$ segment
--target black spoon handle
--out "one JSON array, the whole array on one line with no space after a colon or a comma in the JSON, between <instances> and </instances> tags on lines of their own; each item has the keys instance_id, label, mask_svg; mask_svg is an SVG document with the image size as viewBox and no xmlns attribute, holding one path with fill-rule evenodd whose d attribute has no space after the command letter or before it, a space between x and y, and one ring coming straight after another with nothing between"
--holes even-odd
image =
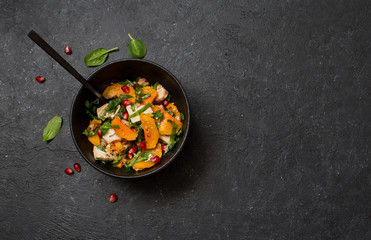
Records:
<instances>
[{"instance_id":1,"label":"black spoon handle","mask_svg":"<svg viewBox=\"0 0 371 240\"><path fill-rule=\"evenodd\" d=\"M28 33L29 38L31 39L55 60L66 70L72 75L84 86L88 89L95 95L104 103L108 102L107 101L92 85L88 82L60 55L44 40L34 31L33 30Z\"/></svg>"}]
</instances>

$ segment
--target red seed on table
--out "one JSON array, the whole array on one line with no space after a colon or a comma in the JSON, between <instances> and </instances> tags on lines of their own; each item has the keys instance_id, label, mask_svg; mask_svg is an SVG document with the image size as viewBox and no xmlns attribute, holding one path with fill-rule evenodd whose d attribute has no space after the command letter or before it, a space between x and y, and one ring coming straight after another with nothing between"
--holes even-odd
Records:
<instances>
[{"instance_id":1,"label":"red seed on table","mask_svg":"<svg viewBox=\"0 0 371 240\"><path fill-rule=\"evenodd\" d=\"M80 164L76 163L74 165L74 169L78 172L82 171L81 170Z\"/></svg>"},{"instance_id":2,"label":"red seed on table","mask_svg":"<svg viewBox=\"0 0 371 240\"><path fill-rule=\"evenodd\" d=\"M124 93L127 94L129 93L130 89L127 85L123 85L125 86L121 86L123 87L121 88Z\"/></svg>"},{"instance_id":3,"label":"red seed on table","mask_svg":"<svg viewBox=\"0 0 371 240\"><path fill-rule=\"evenodd\" d=\"M124 112L123 115L122 115L124 120L127 120L129 116L128 112Z\"/></svg>"},{"instance_id":4,"label":"red seed on table","mask_svg":"<svg viewBox=\"0 0 371 240\"><path fill-rule=\"evenodd\" d=\"M41 76L37 76L36 79L39 83L43 83L45 80L45 78Z\"/></svg>"},{"instance_id":5,"label":"red seed on table","mask_svg":"<svg viewBox=\"0 0 371 240\"><path fill-rule=\"evenodd\" d=\"M143 150L147 149L146 148L146 143L147 142L143 141L139 143L139 147Z\"/></svg>"},{"instance_id":6,"label":"red seed on table","mask_svg":"<svg viewBox=\"0 0 371 240\"><path fill-rule=\"evenodd\" d=\"M72 52L71 48L68 46L66 46L64 50L64 52L68 55L70 55Z\"/></svg>"},{"instance_id":7,"label":"red seed on table","mask_svg":"<svg viewBox=\"0 0 371 240\"><path fill-rule=\"evenodd\" d=\"M124 107L131 105L131 102L128 100L124 100L122 103L122 105L126 106Z\"/></svg>"},{"instance_id":8,"label":"red seed on table","mask_svg":"<svg viewBox=\"0 0 371 240\"><path fill-rule=\"evenodd\" d=\"M162 104L165 108L169 103L169 101L168 100L164 100L162 103Z\"/></svg>"},{"instance_id":9,"label":"red seed on table","mask_svg":"<svg viewBox=\"0 0 371 240\"><path fill-rule=\"evenodd\" d=\"M133 158L133 154L129 152L126 154L126 158L128 159L132 159Z\"/></svg>"},{"instance_id":10,"label":"red seed on table","mask_svg":"<svg viewBox=\"0 0 371 240\"><path fill-rule=\"evenodd\" d=\"M102 132L100 128L98 131L99 132L97 132L99 137L101 138L102 136Z\"/></svg>"},{"instance_id":11,"label":"red seed on table","mask_svg":"<svg viewBox=\"0 0 371 240\"><path fill-rule=\"evenodd\" d=\"M112 204L113 203L117 201L117 195L115 194L111 194L109 200Z\"/></svg>"},{"instance_id":12,"label":"red seed on table","mask_svg":"<svg viewBox=\"0 0 371 240\"><path fill-rule=\"evenodd\" d=\"M138 149L136 145L133 145L129 150L128 152L133 153L133 154L137 152Z\"/></svg>"},{"instance_id":13,"label":"red seed on table","mask_svg":"<svg viewBox=\"0 0 371 240\"><path fill-rule=\"evenodd\" d=\"M152 162L156 164L157 163L160 161L160 157L158 156L153 156L151 159Z\"/></svg>"},{"instance_id":14,"label":"red seed on table","mask_svg":"<svg viewBox=\"0 0 371 240\"><path fill-rule=\"evenodd\" d=\"M73 170L70 168L66 168L65 171L66 174L69 175L73 174Z\"/></svg>"}]
</instances>

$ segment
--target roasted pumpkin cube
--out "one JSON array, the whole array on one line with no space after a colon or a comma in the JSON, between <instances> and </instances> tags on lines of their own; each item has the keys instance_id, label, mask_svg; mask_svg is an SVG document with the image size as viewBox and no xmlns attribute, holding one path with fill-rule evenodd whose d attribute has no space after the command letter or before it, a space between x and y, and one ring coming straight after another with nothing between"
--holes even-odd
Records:
<instances>
[{"instance_id":1,"label":"roasted pumpkin cube","mask_svg":"<svg viewBox=\"0 0 371 240\"><path fill-rule=\"evenodd\" d=\"M146 142L146 148L148 149L152 149L156 147L158 140L160 135L158 130L154 119L152 117L154 116L151 114L142 114L144 113L140 114L140 118L142 125Z\"/></svg>"}]
</instances>

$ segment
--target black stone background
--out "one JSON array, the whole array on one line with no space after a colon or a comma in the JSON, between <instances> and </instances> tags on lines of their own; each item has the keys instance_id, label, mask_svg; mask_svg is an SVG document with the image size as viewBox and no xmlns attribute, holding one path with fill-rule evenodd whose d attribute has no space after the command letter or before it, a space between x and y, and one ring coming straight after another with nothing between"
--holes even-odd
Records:
<instances>
[{"instance_id":1,"label":"black stone background","mask_svg":"<svg viewBox=\"0 0 371 240\"><path fill-rule=\"evenodd\" d=\"M1 0L0 5L0 43L1 47L0 76L0 158L0 239L370 239L371 198L370 193L370 153L371 1L142 1L25 1ZM81 85L28 38L27 33L33 28L86 77L95 70L84 65L83 57L93 49L120 47L120 51L110 54L108 61L130 57L126 49L129 32L146 43L148 50L146 58L165 67L178 77L189 97L192 114L190 137L180 156L168 167L156 175L144 179L124 180L107 176L90 167L79 154L70 136L69 117L72 98ZM50 144L42 143L42 131L48 120L56 115L62 115L64 122L61 131ZM64 175L64 169L76 163L81 163L82 171L71 176ZM120 199L114 205L108 201L110 193L116 193ZM47 80L42 85L35 81L36 75L44 75ZM73 55L64 55L63 50L67 44L73 49Z\"/></svg>"}]
</instances>

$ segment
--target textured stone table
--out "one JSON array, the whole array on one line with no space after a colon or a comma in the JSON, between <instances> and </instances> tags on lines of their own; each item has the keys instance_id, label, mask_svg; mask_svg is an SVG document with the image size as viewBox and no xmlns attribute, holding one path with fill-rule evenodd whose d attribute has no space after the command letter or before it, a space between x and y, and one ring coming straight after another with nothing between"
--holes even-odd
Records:
<instances>
[{"instance_id":1,"label":"textured stone table","mask_svg":"<svg viewBox=\"0 0 371 240\"><path fill-rule=\"evenodd\" d=\"M0 43L2 59L0 63L0 175L0 239L370 239L371 183L370 175L371 119L370 109L371 73L371 1L76 1L24 1L2 0L0 4ZM180 156L168 167L156 175L143 179L125 180L109 177L90 167L79 154L72 141L69 126L69 115L73 96L81 86L72 77L28 38L27 33L33 29L40 34L86 77L95 70L84 65L84 56L93 49L119 47L120 51L110 54L108 61L130 57L126 49L129 32L146 43L148 50L147 59L163 65L179 78L188 95L192 112L190 138ZM42 131L48 120L56 115L62 115L64 122L61 131L50 144L42 143ZM76 163L81 163L82 171L71 176L64 175L64 169ZM110 193L116 193L120 199L114 205L108 201ZM72 48L73 55L64 55L63 50L67 44ZM43 75L47 80L42 85L35 81L37 75Z\"/></svg>"}]
</instances>

